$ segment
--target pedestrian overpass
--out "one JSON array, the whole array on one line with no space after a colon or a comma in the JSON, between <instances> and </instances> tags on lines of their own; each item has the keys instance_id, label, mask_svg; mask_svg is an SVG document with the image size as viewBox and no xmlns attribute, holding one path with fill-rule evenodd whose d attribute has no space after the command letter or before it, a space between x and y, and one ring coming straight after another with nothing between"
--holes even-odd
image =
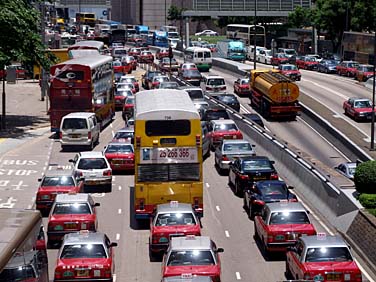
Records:
<instances>
[{"instance_id":1,"label":"pedestrian overpass","mask_svg":"<svg viewBox=\"0 0 376 282\"><path fill-rule=\"evenodd\" d=\"M254 16L256 11L257 16L264 17L287 17L290 12L294 11L296 7L310 8L313 0L193 0L192 10L187 10L182 13L183 17L206 16L216 17L223 16Z\"/></svg>"}]
</instances>

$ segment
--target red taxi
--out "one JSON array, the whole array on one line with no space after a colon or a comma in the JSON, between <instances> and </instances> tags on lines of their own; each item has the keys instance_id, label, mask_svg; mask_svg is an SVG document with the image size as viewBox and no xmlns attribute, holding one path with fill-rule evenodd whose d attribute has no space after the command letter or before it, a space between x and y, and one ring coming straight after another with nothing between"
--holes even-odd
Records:
<instances>
[{"instance_id":1,"label":"red taxi","mask_svg":"<svg viewBox=\"0 0 376 282\"><path fill-rule=\"evenodd\" d=\"M150 228L149 247L151 259L155 253L156 254L161 252L167 250L171 238L192 235L201 236L200 221L196 216L191 204L184 204L173 201L169 204L162 204L157 206L156 211L150 221Z\"/></svg>"},{"instance_id":2,"label":"red taxi","mask_svg":"<svg viewBox=\"0 0 376 282\"><path fill-rule=\"evenodd\" d=\"M162 278L174 276L177 276L188 273L192 275L197 275L210 276L214 282L219 282L221 273L221 263L219 253L224 252L223 248L217 248L216 244L208 237L204 236L188 236L184 237L175 237L171 238L170 246L164 256L162 264Z\"/></svg>"},{"instance_id":3,"label":"red taxi","mask_svg":"<svg viewBox=\"0 0 376 282\"><path fill-rule=\"evenodd\" d=\"M240 96L249 95L250 93L250 85L249 78L240 78L235 81L233 86L234 90L234 93Z\"/></svg>"},{"instance_id":4,"label":"red taxi","mask_svg":"<svg viewBox=\"0 0 376 282\"><path fill-rule=\"evenodd\" d=\"M362 282L362 275L360 270L352 255L349 247L343 239L339 235L335 236L328 236L323 233L320 233L315 236L303 236L298 239L296 245L293 247L289 247L286 256L286 276L295 280L323 281L328 282L332 281L341 282L351 281L354 282Z\"/></svg>"},{"instance_id":5,"label":"red taxi","mask_svg":"<svg viewBox=\"0 0 376 282\"><path fill-rule=\"evenodd\" d=\"M141 51L140 55L138 57L138 62L141 63L153 63L154 60L154 56L152 52L150 51Z\"/></svg>"},{"instance_id":6,"label":"red taxi","mask_svg":"<svg viewBox=\"0 0 376 282\"><path fill-rule=\"evenodd\" d=\"M341 63L336 66L337 74L342 75L344 75L350 77L354 77L358 66L359 66L359 63L355 61L342 61Z\"/></svg>"},{"instance_id":7,"label":"red taxi","mask_svg":"<svg viewBox=\"0 0 376 282\"><path fill-rule=\"evenodd\" d=\"M274 65L278 66L278 65L282 64L287 63L289 62L289 58L283 53L278 53L276 54L271 59L271 64Z\"/></svg>"},{"instance_id":8,"label":"red taxi","mask_svg":"<svg viewBox=\"0 0 376 282\"><path fill-rule=\"evenodd\" d=\"M261 241L262 246L264 253L266 256L271 252L284 252L288 246L294 245L299 237L303 235L316 235L316 231L308 216L307 212L300 202L277 202L275 203L269 203L265 205L261 215L256 216L254 221L255 231L255 238Z\"/></svg>"},{"instance_id":9,"label":"red taxi","mask_svg":"<svg viewBox=\"0 0 376 282\"><path fill-rule=\"evenodd\" d=\"M36 196L36 209L40 210L42 214L48 214L54 202L56 195L64 193L74 192L78 193L82 191L83 187L83 181L79 181L75 178L72 170L55 169L46 171L42 178L38 179L40 183Z\"/></svg>"},{"instance_id":10,"label":"red taxi","mask_svg":"<svg viewBox=\"0 0 376 282\"><path fill-rule=\"evenodd\" d=\"M136 92L140 91L139 90L139 83L135 76L131 75L133 76L126 75L121 77L119 82L121 83L123 82L127 83L131 83L133 84L135 89L136 89Z\"/></svg>"},{"instance_id":11,"label":"red taxi","mask_svg":"<svg viewBox=\"0 0 376 282\"><path fill-rule=\"evenodd\" d=\"M110 282L114 281L113 276L115 268L114 253L113 247L117 246L116 242L111 243L108 237L104 234L99 232L95 233L84 231L77 233L73 233L65 235L64 240L59 251L54 276L54 282L81 281L103 281Z\"/></svg>"},{"instance_id":12,"label":"red taxi","mask_svg":"<svg viewBox=\"0 0 376 282\"><path fill-rule=\"evenodd\" d=\"M114 61L113 62L113 67L114 73L124 73L124 68L122 62L118 60Z\"/></svg>"},{"instance_id":13,"label":"red taxi","mask_svg":"<svg viewBox=\"0 0 376 282\"><path fill-rule=\"evenodd\" d=\"M309 70L316 70L318 66L318 62L316 59L316 58L309 56L305 56L301 58L296 60L296 64L298 68Z\"/></svg>"},{"instance_id":14,"label":"red taxi","mask_svg":"<svg viewBox=\"0 0 376 282\"><path fill-rule=\"evenodd\" d=\"M160 60L161 59L164 57L168 57L169 53L169 49L165 48L161 48L157 50L156 53L156 59Z\"/></svg>"},{"instance_id":15,"label":"red taxi","mask_svg":"<svg viewBox=\"0 0 376 282\"><path fill-rule=\"evenodd\" d=\"M129 143L113 142L107 145L104 150L104 154L110 165L112 170L115 171L125 171L134 170L134 150L133 145Z\"/></svg>"},{"instance_id":16,"label":"red taxi","mask_svg":"<svg viewBox=\"0 0 376 282\"><path fill-rule=\"evenodd\" d=\"M224 120L214 120L210 121L209 127L210 131L210 146L212 150L216 150L214 149L220 144L223 139L243 139L243 136L241 132L233 120L228 120L222 119Z\"/></svg>"},{"instance_id":17,"label":"red taxi","mask_svg":"<svg viewBox=\"0 0 376 282\"><path fill-rule=\"evenodd\" d=\"M130 74L132 73L133 67L132 63L128 60L127 59L126 57L122 57L121 61L123 68L123 73Z\"/></svg>"},{"instance_id":18,"label":"red taxi","mask_svg":"<svg viewBox=\"0 0 376 282\"><path fill-rule=\"evenodd\" d=\"M373 71L373 67L372 65L362 64L358 66L356 70L355 75L356 80L361 81L359 82L363 82L365 81L374 75Z\"/></svg>"},{"instance_id":19,"label":"red taxi","mask_svg":"<svg viewBox=\"0 0 376 282\"><path fill-rule=\"evenodd\" d=\"M288 77L293 80L300 81L301 79L301 74L299 70L295 65L291 64L283 64L278 67L278 68L282 74Z\"/></svg>"},{"instance_id":20,"label":"red taxi","mask_svg":"<svg viewBox=\"0 0 376 282\"><path fill-rule=\"evenodd\" d=\"M149 83L149 89L157 89L160 83L162 82L166 82L170 81L169 77L165 75L157 75L153 77L151 83Z\"/></svg>"},{"instance_id":21,"label":"red taxi","mask_svg":"<svg viewBox=\"0 0 376 282\"><path fill-rule=\"evenodd\" d=\"M369 122L372 118L372 102L370 99L364 98L358 98L352 97L343 102L343 107L345 114L351 117L356 121L364 120Z\"/></svg>"},{"instance_id":22,"label":"red taxi","mask_svg":"<svg viewBox=\"0 0 376 282\"><path fill-rule=\"evenodd\" d=\"M132 56L136 59L137 59L141 52L141 49L139 48L130 48L128 52L129 57L130 56Z\"/></svg>"},{"instance_id":23,"label":"red taxi","mask_svg":"<svg viewBox=\"0 0 376 282\"><path fill-rule=\"evenodd\" d=\"M125 59L126 62L132 66L132 70L136 70L138 63L136 59L134 58L136 57L130 56L126 56Z\"/></svg>"},{"instance_id":24,"label":"red taxi","mask_svg":"<svg viewBox=\"0 0 376 282\"><path fill-rule=\"evenodd\" d=\"M50 213L48 221L48 228L47 232L48 240L48 244L53 244L53 243L61 240L65 234L75 232L82 230L86 230L97 231L97 224L96 207L100 206L100 204L94 202L90 194L80 193L77 194L73 193L71 194L60 194L56 196L55 201Z\"/></svg>"}]
</instances>

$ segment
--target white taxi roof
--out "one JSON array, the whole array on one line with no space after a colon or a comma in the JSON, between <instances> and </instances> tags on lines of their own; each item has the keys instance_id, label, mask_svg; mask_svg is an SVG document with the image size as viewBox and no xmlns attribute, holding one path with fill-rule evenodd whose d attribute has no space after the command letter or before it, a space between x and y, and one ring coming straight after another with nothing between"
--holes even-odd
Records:
<instances>
[{"instance_id":1,"label":"white taxi roof","mask_svg":"<svg viewBox=\"0 0 376 282\"><path fill-rule=\"evenodd\" d=\"M69 193L65 193L63 194L57 194L55 200L56 203L66 203L89 202L90 195L85 193L75 193L71 194Z\"/></svg>"},{"instance_id":2,"label":"white taxi roof","mask_svg":"<svg viewBox=\"0 0 376 282\"><path fill-rule=\"evenodd\" d=\"M185 237L175 237L171 238L170 247L171 251L182 250L208 250L212 249L212 244L209 236L187 236Z\"/></svg>"}]
</instances>

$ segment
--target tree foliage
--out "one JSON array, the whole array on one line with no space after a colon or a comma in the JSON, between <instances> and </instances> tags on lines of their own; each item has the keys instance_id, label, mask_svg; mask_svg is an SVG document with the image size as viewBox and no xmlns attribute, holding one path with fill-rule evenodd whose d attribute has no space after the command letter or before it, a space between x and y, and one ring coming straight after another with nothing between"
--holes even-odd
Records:
<instances>
[{"instance_id":1,"label":"tree foliage","mask_svg":"<svg viewBox=\"0 0 376 282\"><path fill-rule=\"evenodd\" d=\"M169 21L180 20L181 20L182 14L182 12L186 9L184 8L180 8L174 5L171 5L168 11L168 15L167 18Z\"/></svg>"},{"instance_id":2,"label":"tree foliage","mask_svg":"<svg viewBox=\"0 0 376 282\"><path fill-rule=\"evenodd\" d=\"M376 161L369 161L361 163L357 166L356 171L354 177L355 186L357 191L361 193L376 194Z\"/></svg>"},{"instance_id":3,"label":"tree foliage","mask_svg":"<svg viewBox=\"0 0 376 282\"><path fill-rule=\"evenodd\" d=\"M51 63L52 56L47 53L41 39L40 30L40 13L35 7L26 0L0 0L0 24L2 32L0 34L0 69L9 64L13 61L17 61L25 63L30 62L36 62L40 64L45 68L48 69Z\"/></svg>"},{"instance_id":4,"label":"tree foliage","mask_svg":"<svg viewBox=\"0 0 376 282\"><path fill-rule=\"evenodd\" d=\"M313 10L306 8L305 8L298 6L293 13L289 13L288 18L288 25L292 27L299 28L307 27L312 25Z\"/></svg>"}]
</instances>

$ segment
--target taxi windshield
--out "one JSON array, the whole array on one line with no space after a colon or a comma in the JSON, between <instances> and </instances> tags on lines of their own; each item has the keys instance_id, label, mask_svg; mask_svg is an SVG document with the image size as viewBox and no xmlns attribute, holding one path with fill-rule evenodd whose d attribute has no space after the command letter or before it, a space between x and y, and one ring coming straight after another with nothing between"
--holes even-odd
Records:
<instances>
[{"instance_id":1,"label":"taxi windshield","mask_svg":"<svg viewBox=\"0 0 376 282\"><path fill-rule=\"evenodd\" d=\"M284 211L282 212L273 212L270 219L270 224L310 224L309 218L305 212L299 212L295 211L295 212Z\"/></svg>"},{"instance_id":2,"label":"taxi windshield","mask_svg":"<svg viewBox=\"0 0 376 282\"><path fill-rule=\"evenodd\" d=\"M195 218L194 217L192 213L166 213L164 214L158 214L155 224L155 226L165 226L184 225L192 225L196 224Z\"/></svg>"},{"instance_id":3,"label":"taxi windshield","mask_svg":"<svg viewBox=\"0 0 376 282\"><path fill-rule=\"evenodd\" d=\"M45 177L42 182L41 186L75 186L75 184L73 178L70 176L62 176L58 177Z\"/></svg>"},{"instance_id":4,"label":"taxi windshield","mask_svg":"<svg viewBox=\"0 0 376 282\"><path fill-rule=\"evenodd\" d=\"M132 139L134 137L134 133L132 132L117 132L114 137L114 139Z\"/></svg>"},{"instance_id":5,"label":"taxi windshield","mask_svg":"<svg viewBox=\"0 0 376 282\"><path fill-rule=\"evenodd\" d=\"M30 265L23 265L25 266L21 266L13 268L5 268L0 274L0 282L21 281L29 281L29 279L36 278L36 274L32 266Z\"/></svg>"},{"instance_id":6,"label":"taxi windshield","mask_svg":"<svg viewBox=\"0 0 376 282\"><path fill-rule=\"evenodd\" d=\"M77 244L73 245L65 245L61 253L60 258L61 259L66 259L85 258L107 258L107 255L103 246L104 245L98 244Z\"/></svg>"},{"instance_id":7,"label":"taxi windshield","mask_svg":"<svg viewBox=\"0 0 376 282\"><path fill-rule=\"evenodd\" d=\"M105 151L105 153L133 153L133 146L129 144L130 145L120 144L111 144L109 145L108 145Z\"/></svg>"},{"instance_id":8,"label":"taxi windshield","mask_svg":"<svg viewBox=\"0 0 376 282\"><path fill-rule=\"evenodd\" d=\"M53 214L58 214L56 215L65 214L91 214L91 211L89 206L88 203L56 203L55 208L54 206Z\"/></svg>"},{"instance_id":9,"label":"taxi windshield","mask_svg":"<svg viewBox=\"0 0 376 282\"><path fill-rule=\"evenodd\" d=\"M363 101L356 101L354 107L355 108L371 108L372 106L372 105L371 101L365 100L361 100Z\"/></svg>"},{"instance_id":10,"label":"taxi windshield","mask_svg":"<svg viewBox=\"0 0 376 282\"><path fill-rule=\"evenodd\" d=\"M315 248L308 248L306 256L306 262L316 262L335 261L339 262L344 261L353 261L352 257L347 247L317 247Z\"/></svg>"},{"instance_id":11,"label":"taxi windshield","mask_svg":"<svg viewBox=\"0 0 376 282\"><path fill-rule=\"evenodd\" d=\"M107 164L104 158L88 158L86 159L80 159L79 163L77 168L80 169L104 169L108 168Z\"/></svg>"},{"instance_id":12,"label":"taxi windshield","mask_svg":"<svg viewBox=\"0 0 376 282\"><path fill-rule=\"evenodd\" d=\"M198 265L215 265L215 261L211 251L209 250L190 250L186 251L172 251L168 259L167 266L177 266Z\"/></svg>"},{"instance_id":13,"label":"taxi windshield","mask_svg":"<svg viewBox=\"0 0 376 282\"><path fill-rule=\"evenodd\" d=\"M219 79L220 78L216 79L209 79L208 84L209 85L217 86L221 85L225 85L225 83L224 79Z\"/></svg>"}]
</instances>

